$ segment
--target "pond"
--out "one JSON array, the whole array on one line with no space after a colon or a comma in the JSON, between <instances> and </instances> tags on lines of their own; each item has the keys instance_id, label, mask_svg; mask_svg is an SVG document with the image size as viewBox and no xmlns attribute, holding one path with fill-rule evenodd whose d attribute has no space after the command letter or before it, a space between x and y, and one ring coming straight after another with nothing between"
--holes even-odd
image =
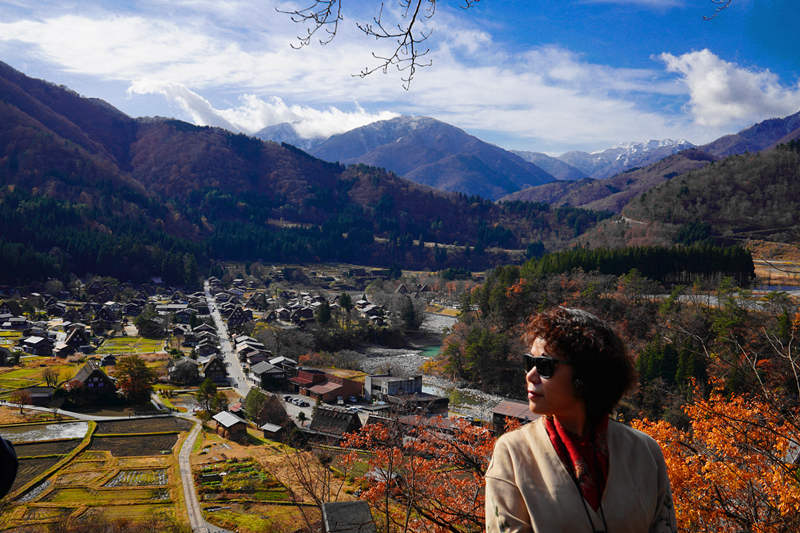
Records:
<instances>
[{"instance_id":1,"label":"pond","mask_svg":"<svg viewBox=\"0 0 800 533\"><path fill-rule=\"evenodd\" d=\"M437 356L440 352L442 347L441 345L429 345L431 346L426 346L421 350L421 355L425 357L433 357Z\"/></svg>"},{"instance_id":2,"label":"pond","mask_svg":"<svg viewBox=\"0 0 800 533\"><path fill-rule=\"evenodd\" d=\"M58 439L83 438L88 430L88 422L69 422L65 423L58 423L20 426L0 428L0 435L14 443L19 442L41 441Z\"/></svg>"}]
</instances>

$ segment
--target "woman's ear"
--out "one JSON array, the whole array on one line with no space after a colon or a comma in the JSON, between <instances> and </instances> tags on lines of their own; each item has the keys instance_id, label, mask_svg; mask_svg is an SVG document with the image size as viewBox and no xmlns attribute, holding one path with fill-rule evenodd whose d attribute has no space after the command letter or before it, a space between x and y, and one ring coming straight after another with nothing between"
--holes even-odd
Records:
<instances>
[{"instance_id":1,"label":"woman's ear","mask_svg":"<svg viewBox=\"0 0 800 533\"><path fill-rule=\"evenodd\" d=\"M581 398L583 397L584 389L584 382L579 378L574 378L573 381L573 386L575 393L577 397Z\"/></svg>"}]
</instances>

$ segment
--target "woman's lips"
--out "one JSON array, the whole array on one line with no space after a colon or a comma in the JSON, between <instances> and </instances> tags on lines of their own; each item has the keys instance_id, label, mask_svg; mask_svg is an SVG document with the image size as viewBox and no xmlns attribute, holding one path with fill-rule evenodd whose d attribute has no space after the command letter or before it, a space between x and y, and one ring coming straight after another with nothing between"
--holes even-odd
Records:
<instances>
[{"instance_id":1,"label":"woman's lips","mask_svg":"<svg viewBox=\"0 0 800 533\"><path fill-rule=\"evenodd\" d=\"M528 397L529 399L533 399L537 398L542 397L542 394L532 391L528 391Z\"/></svg>"}]
</instances>

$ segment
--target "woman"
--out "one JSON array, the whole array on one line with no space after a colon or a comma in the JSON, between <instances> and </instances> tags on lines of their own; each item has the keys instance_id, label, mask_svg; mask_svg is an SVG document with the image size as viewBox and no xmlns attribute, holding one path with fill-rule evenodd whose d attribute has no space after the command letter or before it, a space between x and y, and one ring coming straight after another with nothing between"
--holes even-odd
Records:
<instances>
[{"instance_id":1,"label":"woman","mask_svg":"<svg viewBox=\"0 0 800 533\"><path fill-rule=\"evenodd\" d=\"M486 476L486 531L491 532L673 532L677 530L670 488L663 456L657 443L647 435L609 419L608 415L634 380L634 370L623 343L607 324L588 312L560 307L537 316L530 323L526 337L530 349L524 356L529 407L534 414L543 415L533 422L498 438Z\"/></svg>"}]
</instances>

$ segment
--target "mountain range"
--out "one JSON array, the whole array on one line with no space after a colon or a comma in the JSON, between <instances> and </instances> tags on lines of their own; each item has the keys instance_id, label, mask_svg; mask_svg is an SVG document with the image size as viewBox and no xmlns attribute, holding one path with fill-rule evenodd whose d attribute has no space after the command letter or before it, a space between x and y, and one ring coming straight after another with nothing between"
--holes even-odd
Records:
<instances>
[{"instance_id":1,"label":"mountain range","mask_svg":"<svg viewBox=\"0 0 800 533\"><path fill-rule=\"evenodd\" d=\"M800 137L800 112L783 118L768 119L735 134L725 136L705 145L686 149L639 168L635 167L606 179L584 179L572 182L556 182L519 191L503 197L502 201L520 201L543 202L559 205L567 205L589 209L620 212L628 202L638 195L666 181L732 155L766 150Z\"/></svg>"},{"instance_id":2,"label":"mountain range","mask_svg":"<svg viewBox=\"0 0 800 533\"><path fill-rule=\"evenodd\" d=\"M303 138L289 122L266 127L255 135L261 139L292 144L323 160L345 163L362 163L385 168L413 181L442 190L455 191L494 199L525 188L527 183L534 186L559 180L602 179L633 168L646 165L693 146L689 141L653 140L643 143L628 143L593 153L573 151L554 157L543 153L513 150L509 151L482 141L458 128L432 118L403 116L389 120L379 121L330 137ZM520 159L531 164L526 166Z\"/></svg>"},{"instance_id":3,"label":"mountain range","mask_svg":"<svg viewBox=\"0 0 800 533\"><path fill-rule=\"evenodd\" d=\"M178 120L163 118L131 118L102 100L82 97L69 89L29 77L0 62L0 240L1 282L88 272L108 274L127 279L158 275L173 281L186 280L190 272L219 260L262 261L356 261L367 264L429 268L456 266L479 269L510 260L505 253L489 247L522 248L534 241L554 248L596 223L603 216L578 209L557 211L546 206L501 205L479 198L441 191L409 181L382 169L361 164L345 165L323 161L291 145L268 142L216 128L195 126ZM515 156L510 167L534 173L536 167ZM443 139L432 151L448 143Z\"/></svg>"},{"instance_id":4,"label":"mountain range","mask_svg":"<svg viewBox=\"0 0 800 533\"><path fill-rule=\"evenodd\" d=\"M570 151L553 158L541 153L520 151L513 152L529 161L539 164L547 169L546 158L553 159L578 172L564 172L558 179L575 180L587 177L595 179L604 179L629 170L636 167L641 167L662 159L677 152L694 147L689 141L665 139L667 140L651 140L647 142L630 142L604 150L590 153L581 151Z\"/></svg>"}]
</instances>

